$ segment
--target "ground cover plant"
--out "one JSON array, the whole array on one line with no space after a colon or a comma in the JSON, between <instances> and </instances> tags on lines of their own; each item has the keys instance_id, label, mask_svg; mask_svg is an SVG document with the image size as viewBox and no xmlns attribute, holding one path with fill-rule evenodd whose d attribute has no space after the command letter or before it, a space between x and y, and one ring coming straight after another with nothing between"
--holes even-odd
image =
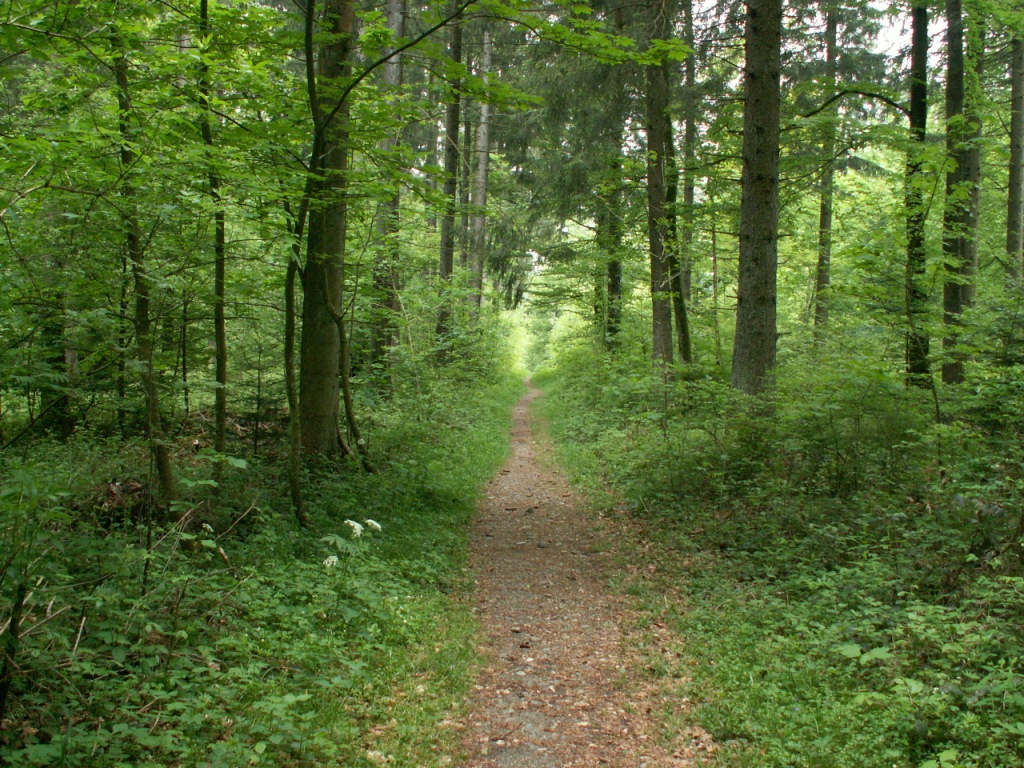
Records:
<instances>
[{"instance_id":1,"label":"ground cover plant","mask_svg":"<svg viewBox=\"0 0 1024 768\"><path fill-rule=\"evenodd\" d=\"M453 747L441 723L458 706L472 670L472 617L462 603L465 524L473 511L477 489L504 458L510 407L522 388L512 379L496 375L469 394L449 374L424 378L375 408L374 451L380 470L368 475L350 461L323 467L309 480L306 528L297 527L289 510L280 462L271 458L235 463L217 505L197 501L173 524L140 517L141 487L129 470L137 445L94 439L39 444L4 455L1 586L15 601L3 614L22 627L2 675L4 706L0 759L9 766L321 765L443 765ZM210 464L201 454L190 462L194 487L209 489Z\"/></svg>"},{"instance_id":2,"label":"ground cover plant","mask_svg":"<svg viewBox=\"0 0 1024 768\"><path fill-rule=\"evenodd\" d=\"M551 392L541 403L567 462L601 507L632 520L641 533L625 563L647 562L620 580L643 609L638 629L652 675L673 693L663 721L667 733L678 733L696 719L719 744L713 763L732 766L1007 766L1021 764L1024 727L1024 690L1021 594L1024 587L1022 544L1019 369L1003 368L978 373L942 424L930 419L929 393L907 388L894 376L819 359L813 373L784 368L769 410L704 373L669 381L636 372L643 361L597 357L590 344L580 343L559 355L557 369L537 377Z\"/></svg>"}]
</instances>

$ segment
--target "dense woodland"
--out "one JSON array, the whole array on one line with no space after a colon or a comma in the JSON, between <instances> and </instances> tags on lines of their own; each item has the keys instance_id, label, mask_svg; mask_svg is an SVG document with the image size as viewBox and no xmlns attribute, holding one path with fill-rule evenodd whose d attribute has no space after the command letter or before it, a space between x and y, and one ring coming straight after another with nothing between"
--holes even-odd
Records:
<instances>
[{"instance_id":1,"label":"dense woodland","mask_svg":"<svg viewBox=\"0 0 1024 768\"><path fill-rule=\"evenodd\" d=\"M474 624L466 604L465 531L481 483L501 464L510 409L526 371L550 392L542 406L564 463L607 516L627 520L652 568L622 578L645 626L668 627L676 645L651 647L647 675L682 703L660 714L666 739L696 720L721 744L711 762L731 766L1018 766L1024 759L1024 14L1017 0L747 0L357 2L341 0L2 0L0 21L0 764L14 766L446 766L458 758L457 737L445 724L472 681Z\"/></svg>"}]
</instances>

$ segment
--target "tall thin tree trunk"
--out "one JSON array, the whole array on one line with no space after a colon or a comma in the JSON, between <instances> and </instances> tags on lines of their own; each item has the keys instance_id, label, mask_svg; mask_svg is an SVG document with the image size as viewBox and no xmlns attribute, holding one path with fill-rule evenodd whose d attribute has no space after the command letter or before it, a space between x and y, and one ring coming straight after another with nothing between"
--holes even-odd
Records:
<instances>
[{"instance_id":1,"label":"tall thin tree trunk","mask_svg":"<svg viewBox=\"0 0 1024 768\"><path fill-rule=\"evenodd\" d=\"M684 41L692 52L684 61L684 115L682 184L683 190L682 228L680 247L681 269L681 294L685 304L689 304L693 296L692 287L693 253L692 245L695 232L696 213L695 202L696 151L698 136L695 39L693 19L693 0L682 0L684 34Z\"/></svg>"},{"instance_id":2,"label":"tall thin tree trunk","mask_svg":"<svg viewBox=\"0 0 1024 768\"><path fill-rule=\"evenodd\" d=\"M288 404L288 480L289 492L296 521L300 527L305 527L307 522L302 491L302 442L301 419L298 388L295 372L296 305L295 289L296 279L300 270L301 241L305 216L300 220L296 221L292 233L292 248L285 278L285 323L284 360L286 393ZM286 214L290 215L290 211L286 210Z\"/></svg>"},{"instance_id":3,"label":"tall thin tree trunk","mask_svg":"<svg viewBox=\"0 0 1024 768\"><path fill-rule=\"evenodd\" d=\"M1013 283L1018 283L1021 278L1024 259L1024 35L1013 38L1012 45L1010 74L1011 82L1011 110L1009 180L1007 219L1006 252L1006 267L1007 275Z\"/></svg>"},{"instance_id":4,"label":"tall thin tree trunk","mask_svg":"<svg viewBox=\"0 0 1024 768\"><path fill-rule=\"evenodd\" d=\"M181 325L179 337L179 353L181 360L181 381L184 412L186 418L191 413L190 390L188 356L188 335L190 298L183 292L182 302Z\"/></svg>"},{"instance_id":5,"label":"tall thin tree trunk","mask_svg":"<svg viewBox=\"0 0 1024 768\"><path fill-rule=\"evenodd\" d=\"M924 1L912 8L912 29L909 116L909 146L907 152L905 183L906 240L905 309L907 324L906 349L907 384L924 387L932 386L930 362L930 338L923 326L928 297L925 287L926 256L925 227L927 216L924 196L920 183L922 167L922 155L925 146L927 118L927 71L929 42L928 31L928 8Z\"/></svg>"},{"instance_id":6,"label":"tall thin tree trunk","mask_svg":"<svg viewBox=\"0 0 1024 768\"><path fill-rule=\"evenodd\" d=\"M814 302L814 326L816 339L821 339L828 324L830 300L833 204L833 196L835 165L834 160L836 138L835 119L838 113L838 101L829 114L829 120L822 146L826 164L822 174L820 194L818 240L818 258L816 272ZM826 82L834 93L837 84L838 31L837 12L830 4L826 11Z\"/></svg>"},{"instance_id":7,"label":"tall thin tree trunk","mask_svg":"<svg viewBox=\"0 0 1024 768\"><path fill-rule=\"evenodd\" d=\"M459 246L459 265L462 270L469 270L471 240L470 231L470 203L472 191L474 134L472 116L474 102L470 99L464 97L461 109L462 120L461 147L459 157L459 204L460 222L456 240ZM466 65L467 71L471 71L472 63L467 60Z\"/></svg>"},{"instance_id":8,"label":"tall thin tree trunk","mask_svg":"<svg viewBox=\"0 0 1024 768\"><path fill-rule=\"evenodd\" d=\"M382 364L386 350L397 343L396 320L399 310L398 302L400 249L398 238L400 222L401 192L400 185L396 184L389 197L382 203L376 224L376 234L380 250L374 265L374 282L376 295L374 303L375 314L371 335L371 358L375 363ZM383 83L393 101L399 97L398 91L403 81L403 56L399 53L393 55L383 66ZM406 0L387 0L388 25L397 40L405 36ZM395 153L401 141L401 132L382 139L380 146L383 153Z\"/></svg>"},{"instance_id":9,"label":"tall thin tree trunk","mask_svg":"<svg viewBox=\"0 0 1024 768\"><path fill-rule=\"evenodd\" d=\"M736 325L732 365L732 386L751 395L770 387L770 374L776 363L777 323L777 298L779 153L781 95L780 91L782 16L782 0L750 0L746 17L744 87L743 160L739 242L739 269Z\"/></svg>"},{"instance_id":10,"label":"tall thin tree trunk","mask_svg":"<svg viewBox=\"0 0 1024 768\"><path fill-rule=\"evenodd\" d=\"M221 180L213 159L214 142L212 131L213 116L208 65L204 59L200 62L199 92L202 111L200 125L203 142L208 151L208 184L210 196L214 209L214 327L215 377L216 381L214 411L214 451L224 454L226 447L227 395L227 349L225 312L226 268L226 218L221 196ZM208 46L211 39L209 15L209 0L200 0L199 34ZM222 465L219 461L216 465L218 483ZM185 350L183 345L183 371Z\"/></svg>"},{"instance_id":11,"label":"tall thin tree trunk","mask_svg":"<svg viewBox=\"0 0 1024 768\"><path fill-rule=\"evenodd\" d=\"M719 282L717 229L715 216L711 215L710 238L711 261L712 271L712 314L713 332L715 344L715 358L716 366L721 366L722 360L722 345L719 312ZM714 212L714 198L709 194L709 206Z\"/></svg>"},{"instance_id":12,"label":"tall thin tree trunk","mask_svg":"<svg viewBox=\"0 0 1024 768\"><path fill-rule=\"evenodd\" d=\"M486 231L486 208L488 195L490 146L490 104L483 99L480 103L480 117L476 132L475 153L476 164L472 200L473 212L470 229L470 257L471 277L470 288L471 312L474 318L478 316L482 299L484 266L486 259L487 238ZM489 81L492 55L492 38L490 30L484 30L479 72L486 82Z\"/></svg>"},{"instance_id":13,"label":"tall thin tree trunk","mask_svg":"<svg viewBox=\"0 0 1024 768\"><path fill-rule=\"evenodd\" d=\"M143 233L138 218L136 188L132 182L133 168L138 158L135 149L135 137L131 122L133 112L128 73L128 59L122 54L114 63L112 68L116 80L120 147L121 180L118 192L121 199L121 214L125 237L125 247L132 274L135 294L134 321L136 356L140 366L145 397L146 429L151 459L156 472L158 484L157 501L162 507L168 504L176 497L176 483L172 466L169 447L165 441L161 420L159 395L153 362L154 350L150 309L153 282L148 270Z\"/></svg>"},{"instance_id":14,"label":"tall thin tree trunk","mask_svg":"<svg viewBox=\"0 0 1024 768\"><path fill-rule=\"evenodd\" d=\"M652 355L655 365L664 365L673 363L671 292L673 287L669 262L666 199L667 148L670 137L666 134L670 125L668 117L669 97L667 74L662 62L646 66L647 99L646 104L648 227L651 278L650 287L652 302ZM670 0L651 0L650 8L653 40L665 39L670 29Z\"/></svg>"},{"instance_id":15,"label":"tall thin tree trunk","mask_svg":"<svg viewBox=\"0 0 1024 768\"><path fill-rule=\"evenodd\" d=\"M445 129L444 176L443 190L445 205L441 221L441 238L439 262L439 277L442 296L435 333L441 341L451 331L452 311L450 296L446 295L450 287L453 272L456 235L455 226L458 199L457 192L459 169L459 137L461 94L461 78L455 77L452 83L452 90L446 113ZM449 26L449 58L457 67L462 61L462 22L457 19Z\"/></svg>"},{"instance_id":16,"label":"tall thin tree trunk","mask_svg":"<svg viewBox=\"0 0 1024 768\"><path fill-rule=\"evenodd\" d=\"M603 340L608 349L614 348L621 325L622 303L622 270L620 256L622 241L622 195L620 177L622 164L617 160L610 165L614 180L608 184L600 185L595 237L602 262L595 276L598 283L596 291L603 303L598 309L599 320L602 324ZM620 145L616 144L615 151L621 151Z\"/></svg>"},{"instance_id":17,"label":"tall thin tree trunk","mask_svg":"<svg viewBox=\"0 0 1024 768\"><path fill-rule=\"evenodd\" d=\"M438 165L439 122L438 118L431 113L430 117L427 121L425 144L427 152L426 163L430 168L436 168ZM430 206L427 223L431 232L437 232L437 218L435 206ZM427 98L431 100L434 96L435 75L432 70L428 73L427 82ZM437 186L436 175L430 174L430 188L436 192Z\"/></svg>"},{"instance_id":18,"label":"tall thin tree trunk","mask_svg":"<svg viewBox=\"0 0 1024 768\"><path fill-rule=\"evenodd\" d=\"M665 193L666 241L665 246L670 276L671 294L676 344L680 362L692 363L692 351L685 295L685 276L680 252L683 247L678 224L678 197L679 175L676 160L671 114L666 111L665 118L665 164L666 178ZM670 81L666 65L666 83Z\"/></svg>"},{"instance_id":19,"label":"tall thin tree trunk","mask_svg":"<svg viewBox=\"0 0 1024 768\"><path fill-rule=\"evenodd\" d=\"M983 81L985 60L985 27L979 13L975 13L970 20L971 26L967 47L969 69L965 73L964 115L966 123L965 145L963 149L965 166L964 181L970 191L964 212L964 228L963 259L969 277L962 287L964 308L973 306L976 298L979 263L979 240L982 164L982 141Z\"/></svg>"}]
</instances>

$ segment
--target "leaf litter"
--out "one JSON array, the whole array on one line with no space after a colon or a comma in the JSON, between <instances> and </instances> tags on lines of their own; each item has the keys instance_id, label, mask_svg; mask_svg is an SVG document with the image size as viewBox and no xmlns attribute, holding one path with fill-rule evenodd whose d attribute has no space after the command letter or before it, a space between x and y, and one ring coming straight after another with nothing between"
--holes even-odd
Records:
<instances>
[{"instance_id":1,"label":"leaf litter","mask_svg":"<svg viewBox=\"0 0 1024 768\"><path fill-rule=\"evenodd\" d=\"M615 768L666 768L697 765L715 748L707 734L695 726L668 743L659 735L656 711L668 704L656 684L644 681L636 653L627 649L625 632L630 622L629 606L605 587L611 558L603 554L616 531L603 528L579 506L565 478L540 459L549 448L530 426L529 405L541 392L532 386L515 409L510 458L487 487L472 533L470 568L476 580L475 609L483 629L481 654L488 660L476 681L465 717L458 724L467 758L460 768L561 768L604 766ZM676 708L688 706L686 700L670 702Z\"/></svg>"}]
</instances>

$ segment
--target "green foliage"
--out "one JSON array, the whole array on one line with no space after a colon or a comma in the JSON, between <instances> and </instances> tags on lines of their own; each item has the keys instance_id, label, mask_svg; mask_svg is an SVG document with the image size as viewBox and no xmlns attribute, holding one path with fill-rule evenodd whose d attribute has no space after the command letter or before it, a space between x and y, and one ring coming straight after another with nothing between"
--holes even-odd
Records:
<instances>
[{"instance_id":1,"label":"green foliage","mask_svg":"<svg viewBox=\"0 0 1024 768\"><path fill-rule=\"evenodd\" d=\"M6 456L0 499L0 618L8 621L19 586L27 587L14 675L0 746L3 764L13 766L319 765L329 761L352 766L374 765L382 754L398 764L428 766L440 759L434 746L455 741L440 723L461 698L473 663L470 614L453 597L463 590L464 535L477 490L504 457L509 409L522 387L493 373L491 386L467 393L464 379L430 374L377 408L373 434L383 469L372 476L341 465L313 478L308 502L311 530L295 530L277 489L283 486L275 463L221 458L245 481L214 510L197 498L180 524L163 525L149 519L142 485L123 473L136 463L135 446L89 438L31 447L23 457ZM212 466L206 455L196 458L192 486L201 492Z\"/></svg>"},{"instance_id":2,"label":"green foliage","mask_svg":"<svg viewBox=\"0 0 1024 768\"><path fill-rule=\"evenodd\" d=\"M695 718L720 744L714 764L734 766L999 766L1020 764L1024 700L1021 590L1024 586L1020 508L1024 500L1020 454L1022 399L1019 370L1004 367L980 373L957 401L954 421L934 427L931 398L858 357L828 358L822 349L806 368L794 360L781 370L772 402L751 402L712 377L690 372L668 383L642 372L644 361L601 357L582 343L562 348L556 372L545 374L551 393L542 403L567 461L600 502L640 527L648 569L637 570L627 584L643 606L638 631L656 623L670 630L679 652L667 654L646 641L651 674L677 697L696 703L696 710L668 705L664 713L668 733L679 733Z\"/></svg>"}]
</instances>

